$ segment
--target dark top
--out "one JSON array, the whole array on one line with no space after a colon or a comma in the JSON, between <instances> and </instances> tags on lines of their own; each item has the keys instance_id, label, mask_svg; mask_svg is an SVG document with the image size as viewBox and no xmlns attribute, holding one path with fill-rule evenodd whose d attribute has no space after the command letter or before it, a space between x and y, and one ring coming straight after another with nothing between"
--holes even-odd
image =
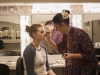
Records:
<instances>
[{"instance_id":1,"label":"dark top","mask_svg":"<svg viewBox=\"0 0 100 75\"><path fill-rule=\"evenodd\" d=\"M97 60L95 52L94 47L91 40L90 39L87 33L81 29L73 27L71 27L71 29L69 33L69 50L67 50L67 46L65 45L67 45L67 41L68 35L64 34L63 33L63 37L62 42L61 42L58 44L57 45L59 52L64 53L75 53L73 54L77 53L81 53L81 54L83 58L84 59L79 58L75 58L68 60L66 60L66 75L88 75L91 71L92 69L96 68L96 67L98 64L98 60Z\"/></svg>"},{"instance_id":2,"label":"dark top","mask_svg":"<svg viewBox=\"0 0 100 75\"><path fill-rule=\"evenodd\" d=\"M23 55L25 62L26 67L27 75L37 75L35 71L34 70L34 63L36 51L36 49L33 45L31 42L29 45L28 44L24 51ZM51 69L48 62L47 53L46 55L46 69L47 71ZM40 45L43 49L44 47L46 51L46 47L42 45Z\"/></svg>"}]
</instances>

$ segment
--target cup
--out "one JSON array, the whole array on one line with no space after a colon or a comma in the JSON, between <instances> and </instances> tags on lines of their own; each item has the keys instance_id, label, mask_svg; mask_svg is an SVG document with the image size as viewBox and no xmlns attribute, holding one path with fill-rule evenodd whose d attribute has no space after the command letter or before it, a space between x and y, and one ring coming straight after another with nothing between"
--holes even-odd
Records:
<instances>
[{"instance_id":1,"label":"cup","mask_svg":"<svg viewBox=\"0 0 100 75\"><path fill-rule=\"evenodd\" d=\"M96 41L95 46L98 47L99 45L98 41L97 43Z\"/></svg>"}]
</instances>

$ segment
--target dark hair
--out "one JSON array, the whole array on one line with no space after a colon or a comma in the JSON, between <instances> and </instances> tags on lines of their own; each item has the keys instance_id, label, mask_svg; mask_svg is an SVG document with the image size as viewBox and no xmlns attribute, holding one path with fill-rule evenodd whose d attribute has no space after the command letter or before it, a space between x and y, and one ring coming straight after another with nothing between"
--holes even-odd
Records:
<instances>
[{"instance_id":1,"label":"dark hair","mask_svg":"<svg viewBox=\"0 0 100 75\"><path fill-rule=\"evenodd\" d=\"M70 11L68 10L62 10L68 13L69 15L70 13Z\"/></svg>"},{"instance_id":2,"label":"dark hair","mask_svg":"<svg viewBox=\"0 0 100 75\"><path fill-rule=\"evenodd\" d=\"M52 25L52 20L50 20L46 22L45 25L45 26L50 25Z\"/></svg>"},{"instance_id":3,"label":"dark hair","mask_svg":"<svg viewBox=\"0 0 100 75\"><path fill-rule=\"evenodd\" d=\"M62 14L61 13L57 13L53 18L53 22L60 25L62 22L66 23L68 26L70 23L70 18L68 17L67 19L63 19Z\"/></svg>"},{"instance_id":4,"label":"dark hair","mask_svg":"<svg viewBox=\"0 0 100 75\"><path fill-rule=\"evenodd\" d=\"M26 26L26 32L28 32L31 38L32 37L33 38L32 34L33 32L36 33L37 32L39 27L43 27L42 26L41 24L34 24L30 26Z\"/></svg>"},{"instance_id":5,"label":"dark hair","mask_svg":"<svg viewBox=\"0 0 100 75\"><path fill-rule=\"evenodd\" d=\"M51 20L55 23L60 25L63 21L65 23L68 25L70 24L70 20L69 15L67 19L63 19L63 17L61 13L57 13L53 18L53 20ZM69 13L67 14L70 14L70 11L68 10L62 10Z\"/></svg>"}]
</instances>

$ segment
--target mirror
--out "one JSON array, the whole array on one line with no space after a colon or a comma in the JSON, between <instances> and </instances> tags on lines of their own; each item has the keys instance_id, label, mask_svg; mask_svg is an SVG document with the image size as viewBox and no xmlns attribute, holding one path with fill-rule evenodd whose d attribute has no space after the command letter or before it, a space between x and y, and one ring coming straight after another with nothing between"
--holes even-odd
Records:
<instances>
[{"instance_id":1,"label":"mirror","mask_svg":"<svg viewBox=\"0 0 100 75\"><path fill-rule=\"evenodd\" d=\"M1 14L0 18L1 16L0 21L0 40L4 41L3 42L3 43L0 43L1 44L3 44L1 45L5 48L0 48L0 52L7 51L13 51L19 54L18 55L22 54L21 53L20 48L21 50L20 45L20 27L19 16L17 15L6 15L2 16Z\"/></svg>"}]
</instances>

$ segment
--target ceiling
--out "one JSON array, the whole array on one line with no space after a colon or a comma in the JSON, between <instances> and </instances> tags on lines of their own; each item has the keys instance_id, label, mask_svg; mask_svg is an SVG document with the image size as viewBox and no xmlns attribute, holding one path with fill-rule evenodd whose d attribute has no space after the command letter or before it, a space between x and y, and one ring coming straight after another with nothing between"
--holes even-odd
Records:
<instances>
[{"instance_id":1,"label":"ceiling","mask_svg":"<svg viewBox=\"0 0 100 75\"><path fill-rule=\"evenodd\" d=\"M64 2L69 3L96 3L100 2L100 0L0 0L0 3L8 3L12 2L17 3L15 2L20 3L20 2L23 3L33 3L31 2L36 3L66 3Z\"/></svg>"}]
</instances>

